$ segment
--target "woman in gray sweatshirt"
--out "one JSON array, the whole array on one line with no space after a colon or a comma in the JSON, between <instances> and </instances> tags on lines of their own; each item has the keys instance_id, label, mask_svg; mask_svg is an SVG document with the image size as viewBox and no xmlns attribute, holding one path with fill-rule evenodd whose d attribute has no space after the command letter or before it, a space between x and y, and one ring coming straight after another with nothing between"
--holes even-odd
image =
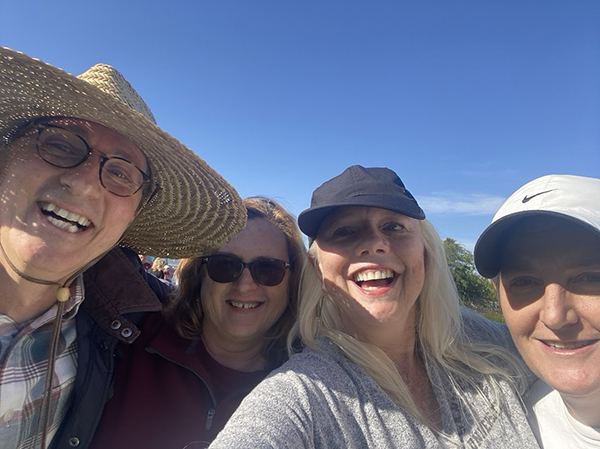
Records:
<instances>
[{"instance_id":1,"label":"woman in gray sweatshirt","mask_svg":"<svg viewBox=\"0 0 600 449\"><path fill-rule=\"evenodd\" d=\"M510 339L506 329L460 309L458 296L447 267L442 242L414 198L394 172L388 169L353 166L314 190L310 207L299 215L299 227L312 240L309 251L310 266L304 272L301 291L299 319L289 341L299 337L305 348L272 374L249 395L214 442L212 448L346 448L397 447L415 448L460 447L527 448L538 447L526 419L517 391L525 383L520 363L496 344L507 346Z\"/></svg>"}]
</instances>

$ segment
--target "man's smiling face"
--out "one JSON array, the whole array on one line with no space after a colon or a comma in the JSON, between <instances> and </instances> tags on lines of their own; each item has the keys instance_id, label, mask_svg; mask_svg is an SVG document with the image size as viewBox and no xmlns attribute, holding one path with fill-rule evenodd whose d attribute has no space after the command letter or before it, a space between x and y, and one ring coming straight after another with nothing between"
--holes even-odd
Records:
<instances>
[{"instance_id":1,"label":"man's smiling face","mask_svg":"<svg viewBox=\"0 0 600 449\"><path fill-rule=\"evenodd\" d=\"M81 164L71 168L61 168L53 166L43 160L36 151L37 137L35 133L27 133L3 148L2 166L0 170L0 243L10 262L27 275L46 280L61 280L78 270L109 249L118 241L133 219L141 197L141 191L127 197L117 196L104 188L99 180L100 151L108 157L121 156L139 167L147 168L146 156L133 143L114 131L99 124L73 119L54 119L49 121L71 130L84 139L92 149L90 156ZM6 268L4 257L0 253L0 260Z\"/></svg>"}]
</instances>

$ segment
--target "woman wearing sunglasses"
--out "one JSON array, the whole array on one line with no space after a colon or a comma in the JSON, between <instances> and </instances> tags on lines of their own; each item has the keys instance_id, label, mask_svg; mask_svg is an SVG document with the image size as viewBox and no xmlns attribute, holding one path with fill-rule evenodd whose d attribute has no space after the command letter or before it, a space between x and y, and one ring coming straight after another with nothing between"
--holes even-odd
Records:
<instances>
[{"instance_id":1,"label":"woman wearing sunglasses","mask_svg":"<svg viewBox=\"0 0 600 449\"><path fill-rule=\"evenodd\" d=\"M297 332L306 348L273 373L247 396L210 448L533 448L537 446L514 387L518 380L518 362L500 348L485 342L507 343L509 338L505 329L459 308L459 300L447 267L442 242L414 198L393 170L353 166L314 190L310 207L299 215L299 228L313 240L309 250L310 265L303 276Z\"/></svg>"},{"instance_id":2,"label":"woman wearing sunglasses","mask_svg":"<svg viewBox=\"0 0 600 449\"><path fill-rule=\"evenodd\" d=\"M287 357L286 337L295 320L299 279L305 256L305 250L300 233L293 217L275 201L264 197L249 197L244 200L248 216L247 224L243 231L230 241L206 255L192 259L185 264L181 271L179 293L170 310L170 320L182 336L192 339L200 337L209 354L221 364L242 372L265 370L269 371L282 364Z\"/></svg>"},{"instance_id":3,"label":"woman wearing sunglasses","mask_svg":"<svg viewBox=\"0 0 600 449\"><path fill-rule=\"evenodd\" d=\"M166 312L167 321L159 314L143 324L141 337L124 356L117 374L114 395L107 405L94 442L96 449L138 447L146 449L182 448L195 449L208 446L247 393L273 369L279 366L287 359L286 338L295 320L300 274L305 260L305 248L294 218L274 201L263 197L251 197L244 200L248 218L245 228L229 242L204 255L188 260L180 270L179 291Z\"/></svg>"}]
</instances>

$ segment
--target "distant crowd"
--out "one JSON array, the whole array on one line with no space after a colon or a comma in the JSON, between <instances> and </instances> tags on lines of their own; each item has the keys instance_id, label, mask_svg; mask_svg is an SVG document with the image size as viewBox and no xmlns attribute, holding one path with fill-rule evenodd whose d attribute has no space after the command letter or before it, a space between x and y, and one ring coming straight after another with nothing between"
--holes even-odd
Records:
<instances>
[{"instance_id":1,"label":"distant crowd","mask_svg":"<svg viewBox=\"0 0 600 449\"><path fill-rule=\"evenodd\" d=\"M144 269L149 273L158 278L177 284L177 278L175 275L179 261L172 262L169 264L163 258L144 255L139 255L139 257Z\"/></svg>"}]
</instances>

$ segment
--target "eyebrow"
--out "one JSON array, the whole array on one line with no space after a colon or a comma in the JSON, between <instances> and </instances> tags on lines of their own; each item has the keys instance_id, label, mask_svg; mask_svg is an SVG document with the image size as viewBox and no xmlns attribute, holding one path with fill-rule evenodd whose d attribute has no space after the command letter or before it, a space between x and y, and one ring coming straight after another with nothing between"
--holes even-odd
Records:
<instances>
[{"instance_id":1,"label":"eyebrow","mask_svg":"<svg viewBox=\"0 0 600 449\"><path fill-rule=\"evenodd\" d=\"M576 268L589 268L596 267L600 268L600 258L597 256L590 256L589 258L583 259L576 261L576 262L573 267Z\"/></svg>"},{"instance_id":2,"label":"eyebrow","mask_svg":"<svg viewBox=\"0 0 600 449\"><path fill-rule=\"evenodd\" d=\"M521 272L525 272L537 269L538 267L537 261L539 258L535 260L521 260L513 258L506 260L501 260L500 265L500 271L506 273ZM598 256L590 255L589 257L568 261L569 265L564 267L564 271L576 269L600 269L600 259Z\"/></svg>"},{"instance_id":3,"label":"eyebrow","mask_svg":"<svg viewBox=\"0 0 600 449\"><path fill-rule=\"evenodd\" d=\"M136 162L132 161L132 156L131 151L125 150L119 147L114 147L113 149L115 153L109 156L112 157L117 157L123 159L142 170L147 176L151 172L149 159L145 153L134 143L130 141L140 153L142 157L141 162L146 167L138 167ZM75 133L84 139L87 145L93 150L96 149L90 145L88 141L90 137L90 129L81 125L76 122L69 123L54 123ZM126 138L116 131L112 130L124 138ZM104 154L101 150L95 150L99 151Z\"/></svg>"}]
</instances>

